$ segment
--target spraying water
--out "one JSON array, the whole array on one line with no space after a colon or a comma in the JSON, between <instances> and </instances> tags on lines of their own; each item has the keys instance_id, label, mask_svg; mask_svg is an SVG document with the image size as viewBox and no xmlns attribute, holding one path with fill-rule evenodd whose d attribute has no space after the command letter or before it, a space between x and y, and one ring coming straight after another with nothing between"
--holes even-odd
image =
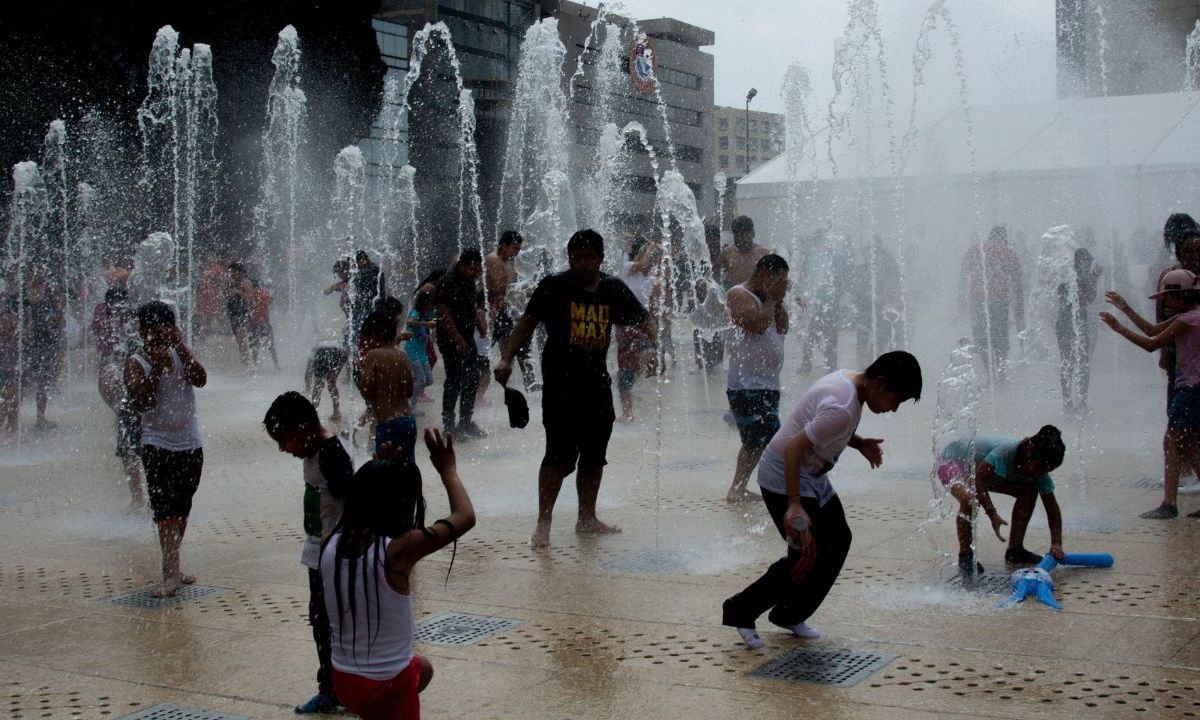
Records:
<instances>
[{"instance_id":1,"label":"spraying water","mask_svg":"<svg viewBox=\"0 0 1200 720\"><path fill-rule=\"evenodd\" d=\"M309 255L309 248L303 246L298 234L301 175L302 171L300 150L306 119L307 98L300 84L299 69L302 55L298 35L294 27L290 25L280 31L272 59L275 70L268 91L267 122L262 139L264 172L259 203L255 210L255 233L259 256L267 268L285 268L285 306L291 310L297 307L298 264Z\"/></svg>"}]
</instances>

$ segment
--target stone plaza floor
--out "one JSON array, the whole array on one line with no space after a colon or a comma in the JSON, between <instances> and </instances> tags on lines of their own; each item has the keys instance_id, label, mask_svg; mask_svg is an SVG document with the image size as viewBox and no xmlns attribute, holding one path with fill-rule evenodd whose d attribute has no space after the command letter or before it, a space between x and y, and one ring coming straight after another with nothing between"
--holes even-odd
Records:
<instances>
[{"instance_id":1,"label":"stone plaza floor","mask_svg":"<svg viewBox=\"0 0 1200 720\"><path fill-rule=\"evenodd\" d=\"M615 428L601 498L602 517L625 528L620 536L575 536L572 481L564 486L549 549L528 547L535 509L535 475L544 437L533 396L534 420L523 432L503 427L499 393L478 418L492 436L459 447L460 471L478 509L479 525L459 542L452 570L450 549L421 564L414 593L424 638L417 649L434 663L437 674L422 699L424 717L485 719L1063 717L1178 718L1200 715L1200 520L1148 521L1136 517L1160 498L1161 378L1097 372L1091 417L1064 430L1070 455L1057 476L1069 551L1113 553L1113 569L1060 568L1054 572L1061 613L1033 601L1001 610L993 606L1007 586L1001 543L986 534L979 539L992 593L957 588L952 579L953 523L930 518L931 434L939 366L926 368L926 399L885 418L865 416L861 434L885 437L885 466L874 471L849 450L834 477L855 537L846 568L812 622L825 636L801 642L762 622L765 648L749 651L720 620L721 601L755 578L784 549L760 503L731 509L723 500L739 441L724 420L724 376L680 375L662 390L662 431L654 382L638 386L640 423ZM296 361L256 381L210 360L212 381L198 396L206 443L204 474L183 551L184 569L200 577L196 598L144 608L128 595L157 580L158 547L148 517L125 511L128 495L111 449L111 417L86 381L50 410L61 427L0 448L0 714L12 718L216 717L167 713L160 703L249 718L285 718L315 691L315 652L306 619L308 580L299 558L302 537L300 463L278 452L261 429L262 414L274 394L300 384ZM985 428L1030 434L1045 421L1062 420L1051 372L1021 392L1010 390L982 419ZM826 683L761 676L764 665L790 658L793 669L818 671ZM447 506L423 448L418 449L433 521ZM1037 552L1048 546L1045 518L1039 506L1026 544ZM788 411L806 385L788 366L783 406ZM473 631L466 644L448 644L455 629ZM1200 497L1183 497L1182 512L1200 507ZM486 635L488 618L513 621ZM446 621L447 612L481 617ZM420 408L436 418L435 403Z\"/></svg>"}]
</instances>

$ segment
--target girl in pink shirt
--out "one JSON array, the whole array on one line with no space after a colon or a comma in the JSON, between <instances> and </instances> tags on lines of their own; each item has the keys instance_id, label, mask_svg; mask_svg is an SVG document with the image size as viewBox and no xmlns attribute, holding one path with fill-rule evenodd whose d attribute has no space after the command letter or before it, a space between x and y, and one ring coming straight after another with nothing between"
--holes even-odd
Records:
<instances>
[{"instance_id":1,"label":"girl in pink shirt","mask_svg":"<svg viewBox=\"0 0 1200 720\"><path fill-rule=\"evenodd\" d=\"M1161 506L1140 515L1147 519L1170 519L1178 516L1177 497L1181 460L1189 463L1200 474L1200 449L1197 445L1197 438L1200 433L1200 306L1200 289L1197 285L1197 276L1188 270L1176 269L1164 274L1159 291L1150 298L1161 298L1173 317L1158 323L1151 323L1132 309L1121 295L1114 291L1106 292L1106 300L1129 317L1142 333L1123 327L1111 313L1102 312L1099 317L1111 328L1131 342L1149 352L1175 345L1176 381L1168 403L1168 425L1164 440L1164 497ZM1190 513L1188 517L1200 517L1199 510Z\"/></svg>"}]
</instances>

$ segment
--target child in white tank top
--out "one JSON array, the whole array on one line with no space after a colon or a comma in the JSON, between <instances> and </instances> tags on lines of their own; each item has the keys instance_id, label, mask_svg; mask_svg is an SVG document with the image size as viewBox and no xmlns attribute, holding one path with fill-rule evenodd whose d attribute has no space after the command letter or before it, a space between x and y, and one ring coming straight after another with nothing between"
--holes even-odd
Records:
<instances>
[{"instance_id":1,"label":"child in white tank top","mask_svg":"<svg viewBox=\"0 0 1200 720\"><path fill-rule=\"evenodd\" d=\"M457 474L452 438L432 429L425 430L425 442L447 493L451 514L425 527L425 501L422 495L420 473L417 467L379 458L367 463L356 473L345 494L342 518L320 551L320 572L332 634L333 685L337 696L346 709L367 720L387 718L419 718L419 694L433 677L430 661L413 653L414 621L411 590L412 571L419 560L451 543L475 525L472 503Z\"/></svg>"}]
</instances>

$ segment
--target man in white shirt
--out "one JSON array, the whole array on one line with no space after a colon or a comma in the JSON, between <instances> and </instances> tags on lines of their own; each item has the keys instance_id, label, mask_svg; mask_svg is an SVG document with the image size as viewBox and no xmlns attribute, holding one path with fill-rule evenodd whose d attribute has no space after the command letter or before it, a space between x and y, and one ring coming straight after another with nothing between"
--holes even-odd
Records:
<instances>
[{"instance_id":1,"label":"man in white shirt","mask_svg":"<svg viewBox=\"0 0 1200 720\"><path fill-rule=\"evenodd\" d=\"M781 536L789 543L787 556L775 562L760 579L723 603L723 624L736 628L747 645L754 649L764 644L755 629L755 620L770 609L768 620L802 638L818 638L821 634L806 624L836 580L849 549L852 537L839 499L827 476L847 446L858 450L874 469L882 464L882 439L860 437L856 432L864 404L875 413L895 412L904 401L920 399L923 378L916 358L903 350L882 354L863 372L838 370L817 380L800 400L792 413L768 444L758 465L758 479L763 499Z\"/></svg>"}]
</instances>

